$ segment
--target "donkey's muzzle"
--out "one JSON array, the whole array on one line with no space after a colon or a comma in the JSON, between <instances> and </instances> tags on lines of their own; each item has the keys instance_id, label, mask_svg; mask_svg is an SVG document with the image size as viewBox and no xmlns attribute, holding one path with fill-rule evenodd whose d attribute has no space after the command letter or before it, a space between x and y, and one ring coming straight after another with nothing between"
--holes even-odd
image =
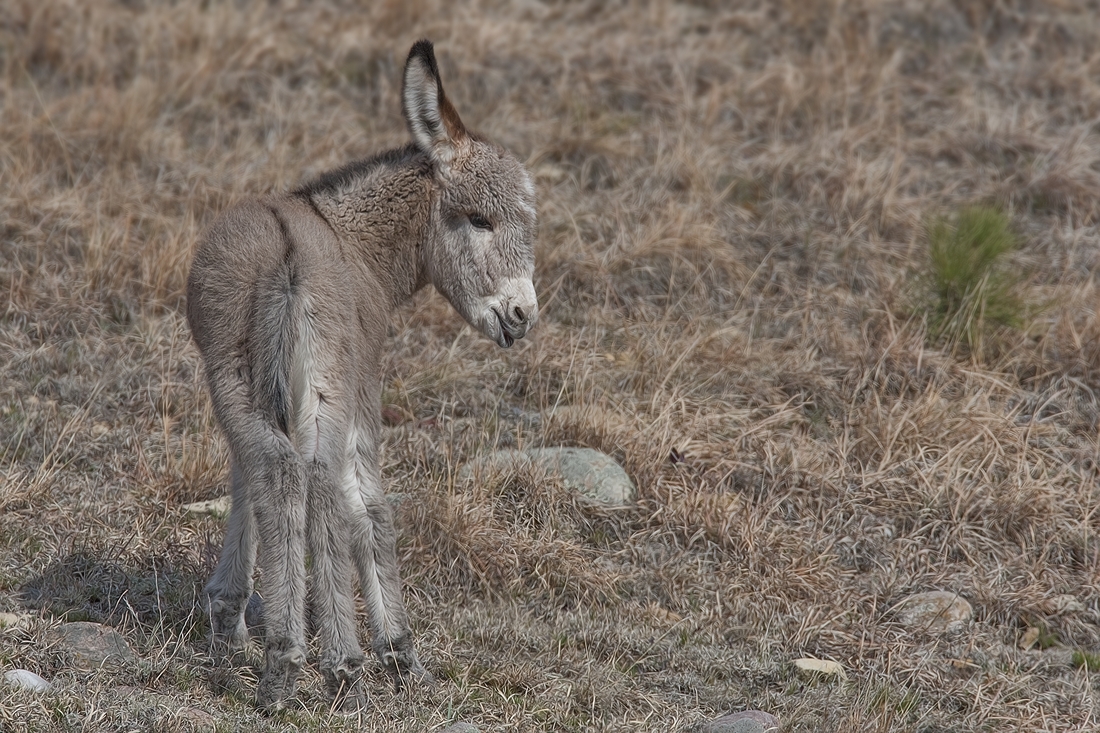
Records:
<instances>
[{"instance_id":1,"label":"donkey's muzzle","mask_svg":"<svg viewBox=\"0 0 1100 733\"><path fill-rule=\"evenodd\" d=\"M513 345L515 341L524 337L529 330L531 324L529 319L522 319L516 316L513 310L510 309L504 312L510 314L511 318L507 317L502 313L495 311L497 316L500 333L500 337L498 342L502 347L507 348Z\"/></svg>"},{"instance_id":2,"label":"donkey's muzzle","mask_svg":"<svg viewBox=\"0 0 1100 733\"><path fill-rule=\"evenodd\" d=\"M534 324L538 316L538 304L533 285L530 280L523 278L516 278L503 282L499 292L499 300L490 308L496 317L498 330L498 344L505 348L510 347L515 341L524 337Z\"/></svg>"}]
</instances>

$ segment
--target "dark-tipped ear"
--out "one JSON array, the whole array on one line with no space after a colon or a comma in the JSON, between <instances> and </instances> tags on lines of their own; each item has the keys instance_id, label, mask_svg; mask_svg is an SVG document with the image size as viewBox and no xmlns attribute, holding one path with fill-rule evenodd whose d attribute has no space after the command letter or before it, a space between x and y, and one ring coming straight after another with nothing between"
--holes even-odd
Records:
<instances>
[{"instance_id":1,"label":"dark-tipped ear","mask_svg":"<svg viewBox=\"0 0 1100 733\"><path fill-rule=\"evenodd\" d=\"M403 79L402 99L404 115L412 138L418 148L433 158L439 165L446 167L454 158L458 148L468 141L468 134L457 112L445 96L431 41L421 39L413 45L406 62Z\"/></svg>"}]
</instances>

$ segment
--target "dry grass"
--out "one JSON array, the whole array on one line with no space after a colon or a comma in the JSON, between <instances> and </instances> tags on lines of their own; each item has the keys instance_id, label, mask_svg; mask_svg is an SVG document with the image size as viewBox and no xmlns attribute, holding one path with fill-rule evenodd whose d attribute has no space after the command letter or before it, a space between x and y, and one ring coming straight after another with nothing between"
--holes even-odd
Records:
<instances>
[{"instance_id":1,"label":"dry grass","mask_svg":"<svg viewBox=\"0 0 1100 733\"><path fill-rule=\"evenodd\" d=\"M1085 3L746 2L567 3L493 0L351 3L8 0L0 9L0 611L33 610L30 628L0 630L0 667L24 666L58 681L58 692L39 697L0 688L0 730L190 730L185 705L210 711L224 730L439 730L447 720L469 720L488 730L672 730L731 709L767 708L793 731L1088 730L1100 716L1093 666L1070 661L1100 652L1098 429L1100 422L1100 138L1100 20ZM181 504L224 493L226 463L181 311L189 251L202 224L232 200L290 186L337 163L404 141L396 90L403 55L418 36L435 39L449 92L470 124L519 152L538 177L542 221L537 279L545 316L531 338L507 353L476 337L436 294L424 293L399 316L386 373L386 399L411 418L388 432L385 473L397 495L409 602L426 661L443 681L438 691L395 695L373 670L374 709L363 722L329 717L317 677L306 678L299 709L272 721L253 710L248 674L227 678L209 667L195 596L215 560L223 523L182 513ZM1031 301L1047 306L1029 328L1008 332L996 358L978 359L932 347L910 289L928 266L927 223L974 205L1005 210L1021 245L1013 255ZM452 477L463 460L495 446L561 444L593 446L620 458L641 489L636 507L605 513L577 504L546 477L511 474L466 491ZM144 661L126 674L74 672L44 639L61 618L102 620L124 631ZM955 590L974 603L975 623L950 638L906 633L889 612L909 592ZM850 681L805 680L790 661L808 654L842 662ZM1021 650L1018 640L1028 627L1042 627L1047 650ZM1073 593L1087 610L1058 613L1050 599Z\"/></svg>"}]
</instances>

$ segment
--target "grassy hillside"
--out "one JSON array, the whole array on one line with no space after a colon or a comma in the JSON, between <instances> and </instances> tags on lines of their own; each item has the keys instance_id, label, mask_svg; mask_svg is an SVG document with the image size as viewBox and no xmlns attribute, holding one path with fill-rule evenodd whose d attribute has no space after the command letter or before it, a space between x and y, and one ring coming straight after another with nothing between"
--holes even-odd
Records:
<instances>
[{"instance_id":1,"label":"grassy hillside","mask_svg":"<svg viewBox=\"0 0 1100 733\"><path fill-rule=\"evenodd\" d=\"M8 0L0 5L0 611L34 614L22 627L0 629L0 668L25 667L55 681L56 692L38 696L0 686L0 730L200 730L211 714L219 729L433 731L459 719L489 730L672 731L730 710L769 709L792 731L1077 731L1096 726L1100 700L1085 654L1099 653L1100 413L1100 12L1089 2L575 2L480 0L159 3L151 0ZM226 461L182 311L189 254L204 223L241 197L284 189L338 164L406 141L398 97L403 56L419 36L435 40L445 86L468 125L512 148L535 174L539 192L538 288L543 315L532 336L506 352L476 334L432 291L399 312L384 376L389 423L383 469L397 508L408 601L422 656L441 686L398 695L374 666L367 682L375 706L361 721L329 717L315 668L304 676L299 708L273 720L255 712L251 672L215 672L206 656L206 622L195 601L216 559L225 522L180 507L226 493ZM555 481L521 471L469 489L453 478L460 464L489 448L564 444L597 448L617 457L640 487L635 507L604 512L577 502ZM107 622L126 635L142 662L123 672L74 670L48 639L61 621ZM891 610L910 593L956 591L974 605L974 621L951 635L910 632ZM842 663L848 681L803 676L791 661L809 655ZM987 270L941 256L953 243L996 251Z\"/></svg>"}]
</instances>

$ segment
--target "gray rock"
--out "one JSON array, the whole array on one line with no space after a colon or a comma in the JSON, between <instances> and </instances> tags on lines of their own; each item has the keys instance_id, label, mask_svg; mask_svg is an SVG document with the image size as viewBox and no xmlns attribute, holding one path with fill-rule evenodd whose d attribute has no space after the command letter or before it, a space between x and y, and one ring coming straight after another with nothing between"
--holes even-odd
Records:
<instances>
[{"instance_id":1,"label":"gray rock","mask_svg":"<svg viewBox=\"0 0 1100 733\"><path fill-rule=\"evenodd\" d=\"M473 479L478 473L488 470L504 470L530 465L534 465L559 476L567 488L581 496L607 506L624 506L633 503L637 494L635 486L624 470L610 456L589 448L554 447L522 451L514 450L498 451L476 459L462 467L458 474L459 480L466 481Z\"/></svg>"},{"instance_id":2,"label":"gray rock","mask_svg":"<svg viewBox=\"0 0 1100 733\"><path fill-rule=\"evenodd\" d=\"M4 673L3 677L4 683L34 692L41 692L49 690L50 686L49 682L40 676L28 670L22 669L14 669Z\"/></svg>"},{"instance_id":3,"label":"gray rock","mask_svg":"<svg viewBox=\"0 0 1100 733\"><path fill-rule=\"evenodd\" d=\"M61 625L52 635L59 648L68 655L75 667L88 670L102 667L119 668L130 666L136 662L136 658L125 639L111 627L89 622L72 622Z\"/></svg>"},{"instance_id":4,"label":"gray rock","mask_svg":"<svg viewBox=\"0 0 1100 733\"><path fill-rule=\"evenodd\" d=\"M749 710L728 714L704 724L698 728L699 733L776 733L780 728L780 722L776 717L766 712L758 710Z\"/></svg>"},{"instance_id":5,"label":"gray rock","mask_svg":"<svg viewBox=\"0 0 1100 733\"><path fill-rule=\"evenodd\" d=\"M444 729L441 733L480 733L480 728L472 724L463 722L459 722L451 725Z\"/></svg>"},{"instance_id":6,"label":"gray rock","mask_svg":"<svg viewBox=\"0 0 1100 733\"><path fill-rule=\"evenodd\" d=\"M967 601L956 593L941 591L931 591L910 596L892 609L898 621L905 626L913 630L934 633L942 633L957 630L966 624L973 616L973 609Z\"/></svg>"},{"instance_id":7,"label":"gray rock","mask_svg":"<svg viewBox=\"0 0 1100 733\"><path fill-rule=\"evenodd\" d=\"M533 451L533 457L536 462L559 473L567 487L586 497L612 506L631 504L636 498L636 488L622 467L607 455L589 448L545 448Z\"/></svg>"}]
</instances>

